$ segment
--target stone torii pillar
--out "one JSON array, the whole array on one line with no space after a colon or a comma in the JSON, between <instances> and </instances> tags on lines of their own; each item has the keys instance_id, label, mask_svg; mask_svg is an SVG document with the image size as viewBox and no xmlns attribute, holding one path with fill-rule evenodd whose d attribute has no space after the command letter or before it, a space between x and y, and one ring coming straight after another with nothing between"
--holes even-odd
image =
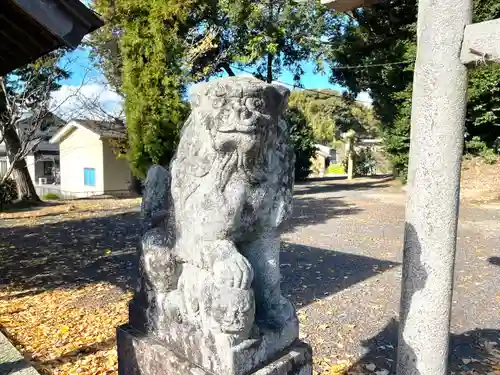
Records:
<instances>
[{"instance_id":1,"label":"stone torii pillar","mask_svg":"<svg viewBox=\"0 0 500 375\"><path fill-rule=\"evenodd\" d=\"M447 375L451 310L459 202L461 162L464 138L464 130L467 96L467 64L480 62L500 56L500 19L471 25L472 13L472 0L420 0L418 5L417 48L413 87L409 177L405 230L404 253L397 370L399 375Z\"/></svg>"},{"instance_id":2,"label":"stone torii pillar","mask_svg":"<svg viewBox=\"0 0 500 375\"><path fill-rule=\"evenodd\" d=\"M411 138L404 248L404 254L397 370L398 375L447 375L451 310L459 201L461 162L463 148L467 85L467 64L500 59L500 19L472 25L472 0L418 0L417 57L415 66L412 103ZM327 5L342 11L357 8L363 0L321 0Z\"/></svg>"}]
</instances>

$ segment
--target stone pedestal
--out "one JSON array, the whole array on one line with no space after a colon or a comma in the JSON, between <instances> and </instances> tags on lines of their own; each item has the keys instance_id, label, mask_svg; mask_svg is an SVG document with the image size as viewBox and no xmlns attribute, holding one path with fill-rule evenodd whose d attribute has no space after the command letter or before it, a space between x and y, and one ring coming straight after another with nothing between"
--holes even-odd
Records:
<instances>
[{"instance_id":1,"label":"stone pedestal","mask_svg":"<svg viewBox=\"0 0 500 375\"><path fill-rule=\"evenodd\" d=\"M202 368L173 351L171 347L151 336L146 335L136 330L129 325L124 325L117 329L119 367L118 375L213 375L213 372ZM257 375L307 375L312 373L312 352L309 345L297 340L285 349L278 352L266 362L258 364L248 372L243 372L238 375L252 374ZM241 359L248 363L252 362L251 346L247 353L247 359L244 354ZM217 375L232 375L224 372L218 372Z\"/></svg>"}]
</instances>

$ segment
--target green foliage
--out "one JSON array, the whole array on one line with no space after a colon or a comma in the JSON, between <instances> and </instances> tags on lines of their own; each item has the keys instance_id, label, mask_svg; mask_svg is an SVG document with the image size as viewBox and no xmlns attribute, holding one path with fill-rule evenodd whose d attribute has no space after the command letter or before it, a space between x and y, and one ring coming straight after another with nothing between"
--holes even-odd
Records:
<instances>
[{"instance_id":1,"label":"green foliage","mask_svg":"<svg viewBox=\"0 0 500 375\"><path fill-rule=\"evenodd\" d=\"M346 171L343 164L332 164L328 166L327 171L328 174L341 175L345 174L346 172Z\"/></svg>"},{"instance_id":2,"label":"green foliage","mask_svg":"<svg viewBox=\"0 0 500 375\"><path fill-rule=\"evenodd\" d=\"M135 175L142 178L151 163L166 164L172 156L179 137L179 130L189 110L183 100L185 87L192 83L208 79L223 72L234 76L233 66L246 70L251 69L255 76L270 83L285 68L292 71L297 82L303 73L301 63L321 54L316 53L321 45L320 38L336 19L321 6L319 0L298 3L294 0L269 1L241 0L232 1L226 0L213 1L191 0L180 2L172 0L159 1L143 0L93 0L93 8L107 20L106 25L94 34L90 43L98 65L112 86L125 97L125 108L129 145L128 157Z\"/></svg>"},{"instance_id":3,"label":"green foliage","mask_svg":"<svg viewBox=\"0 0 500 375\"><path fill-rule=\"evenodd\" d=\"M490 148L486 142L482 140L480 136L473 136L470 140L465 142L465 150L468 154L480 156L487 164L495 164L498 158L498 156L494 149Z\"/></svg>"},{"instance_id":4,"label":"green foliage","mask_svg":"<svg viewBox=\"0 0 500 375\"><path fill-rule=\"evenodd\" d=\"M346 21L345 27L340 26L331 33L332 43L328 56L333 65L368 65L390 63L390 65L375 66L359 69L333 70L332 81L346 86L352 96L364 90L368 90L373 100L373 107L377 118L381 120L382 130L386 151L388 152L396 174L405 180L408 167L409 139L411 115L411 95L413 76L413 64L416 54L416 27L417 5L415 0L395 0L390 7L383 4L353 11L353 17ZM484 66L479 65L470 71L469 96L466 123L468 139L478 135L490 149L500 135L500 66L496 64ZM478 22L500 17L500 3L496 0L474 0L474 21Z\"/></svg>"},{"instance_id":5,"label":"green foliage","mask_svg":"<svg viewBox=\"0 0 500 375\"><path fill-rule=\"evenodd\" d=\"M155 163L164 165L168 163L173 155L178 140L180 128L188 113L188 107L183 98L186 79L182 58L186 48L185 39L196 15L195 1L176 2L172 1L120 0L113 2L106 0L95 0L94 7L109 19L110 23L93 42L95 46L94 52L103 63L104 72L109 80L125 97L125 111L129 145L128 158L135 176L144 177L149 166ZM106 35L116 47L103 45Z\"/></svg>"},{"instance_id":6,"label":"green foliage","mask_svg":"<svg viewBox=\"0 0 500 375\"><path fill-rule=\"evenodd\" d=\"M60 196L54 193L49 193L45 194L42 198L44 200L59 200L60 198Z\"/></svg>"},{"instance_id":7,"label":"green foliage","mask_svg":"<svg viewBox=\"0 0 500 375\"><path fill-rule=\"evenodd\" d=\"M367 107L352 100L343 97L337 92L330 90L320 90L316 92L308 91L293 91L289 100L290 105L296 106L301 109L313 130L315 141L321 144L330 145L338 139L341 133L351 129L362 135L372 135L377 132L378 122L374 117L372 111Z\"/></svg>"},{"instance_id":8,"label":"green foliage","mask_svg":"<svg viewBox=\"0 0 500 375\"><path fill-rule=\"evenodd\" d=\"M493 65L487 66L480 66L473 69L470 73L470 81L468 93L468 108L466 120L467 138L471 139L476 136L485 142L487 146L492 147L497 138L500 137L500 67Z\"/></svg>"},{"instance_id":9,"label":"green foliage","mask_svg":"<svg viewBox=\"0 0 500 375\"><path fill-rule=\"evenodd\" d=\"M284 117L288 124L290 131L291 139L295 154L295 181L303 181L308 177L311 171L311 160L315 153L316 149L314 143L313 132L304 115L298 107L290 106L285 112Z\"/></svg>"},{"instance_id":10,"label":"green foliage","mask_svg":"<svg viewBox=\"0 0 500 375\"><path fill-rule=\"evenodd\" d=\"M472 144L477 141L477 137L484 142L487 148L495 147L495 143L500 135L500 67L497 63L488 65L477 65L469 70L468 104L466 120L467 140ZM479 22L499 18L500 16L500 3L496 0L474 0L474 22ZM482 150L483 155L489 151ZM490 151L490 160L493 159Z\"/></svg>"},{"instance_id":11,"label":"green foliage","mask_svg":"<svg viewBox=\"0 0 500 375\"><path fill-rule=\"evenodd\" d=\"M363 176L367 176L375 173L376 162L368 148L362 148L353 153L353 162L354 168L353 175L356 177ZM347 154L342 162L342 167L344 171L348 171L348 158Z\"/></svg>"},{"instance_id":12,"label":"green foliage","mask_svg":"<svg viewBox=\"0 0 500 375\"><path fill-rule=\"evenodd\" d=\"M332 30L332 44L328 53L333 65L372 65L399 62L399 64L381 65L360 69L345 69L333 70L332 82L346 86L353 97L362 91L368 91L373 101L373 111L379 120L386 150L397 173L405 176L407 171L411 106L411 91L413 75L413 64L407 62L414 60L416 49L416 0L396 0L389 6L381 4L353 11L353 17L346 21L345 28L341 27Z\"/></svg>"},{"instance_id":13,"label":"green foliage","mask_svg":"<svg viewBox=\"0 0 500 375\"><path fill-rule=\"evenodd\" d=\"M220 0L219 4L221 13L220 19L227 20L224 25L224 32L220 34L223 41L218 44L227 46L226 56L231 56L231 61L241 67L253 67L255 76L270 83L281 73L283 68L291 71L294 75L294 80L298 83L303 72L301 63L314 57L321 44L319 40L335 20L317 0L301 2L290 0L271 1L267 0Z\"/></svg>"},{"instance_id":14,"label":"green foliage","mask_svg":"<svg viewBox=\"0 0 500 375\"><path fill-rule=\"evenodd\" d=\"M386 151L393 168L394 175L406 182L408 167L410 142L409 133L410 135L411 115L411 86L406 90L398 93L401 100L394 119L391 126L387 126L384 128L383 137Z\"/></svg>"},{"instance_id":15,"label":"green foliage","mask_svg":"<svg viewBox=\"0 0 500 375\"><path fill-rule=\"evenodd\" d=\"M0 183L0 206L11 203L17 198L17 186L15 180L9 178L4 181Z\"/></svg>"}]
</instances>

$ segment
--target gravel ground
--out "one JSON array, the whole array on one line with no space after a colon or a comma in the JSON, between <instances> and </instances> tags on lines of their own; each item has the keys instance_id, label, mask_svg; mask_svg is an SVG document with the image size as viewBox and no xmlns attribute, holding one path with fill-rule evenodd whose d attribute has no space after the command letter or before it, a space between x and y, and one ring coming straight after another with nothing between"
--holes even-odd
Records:
<instances>
[{"instance_id":1,"label":"gravel ground","mask_svg":"<svg viewBox=\"0 0 500 375\"><path fill-rule=\"evenodd\" d=\"M386 375L394 370L399 302L405 196L386 179L357 180L353 183L333 178L296 186L294 217L284 233L282 258L283 290L299 309L302 338L313 346L317 373L325 369L334 375L330 364L347 362L352 369L366 368L367 373ZM79 217L79 213L64 219L64 213L42 215L34 218L0 220L0 284L26 291L100 282L109 282L122 291L130 290L134 276L135 260L134 250L139 229L137 207L106 210L104 206L98 210L88 209L89 213ZM500 205L476 206L464 203L461 209L454 295L453 300L451 372L467 374L500 374L500 274L499 229Z\"/></svg>"},{"instance_id":2,"label":"gravel ground","mask_svg":"<svg viewBox=\"0 0 500 375\"><path fill-rule=\"evenodd\" d=\"M369 179L354 183L332 180L296 186L295 221L283 237L285 248L282 259L285 292L300 306L303 338L312 344L316 356L339 360L358 361L358 367L367 367L383 374L394 369L397 338L405 196L384 179ZM464 202L461 207L453 302L451 371L459 373L500 374L500 292L499 253L500 206L474 206Z\"/></svg>"}]
</instances>

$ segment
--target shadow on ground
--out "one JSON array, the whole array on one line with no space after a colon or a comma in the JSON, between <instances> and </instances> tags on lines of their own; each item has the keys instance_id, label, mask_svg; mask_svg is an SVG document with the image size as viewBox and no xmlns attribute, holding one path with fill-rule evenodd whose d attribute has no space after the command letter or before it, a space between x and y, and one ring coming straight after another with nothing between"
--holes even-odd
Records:
<instances>
[{"instance_id":1,"label":"shadow on ground","mask_svg":"<svg viewBox=\"0 0 500 375\"><path fill-rule=\"evenodd\" d=\"M17 201L12 203L0 205L0 213L26 212L35 212L47 207L57 206L63 204L63 201L45 201L39 202L21 201Z\"/></svg>"},{"instance_id":2,"label":"shadow on ground","mask_svg":"<svg viewBox=\"0 0 500 375\"><path fill-rule=\"evenodd\" d=\"M28 368L28 363L24 360L16 360L16 361L0 363L0 374L6 375L10 374L14 374L21 373L23 369L24 370ZM33 375L33 372L29 374Z\"/></svg>"},{"instance_id":3,"label":"shadow on ground","mask_svg":"<svg viewBox=\"0 0 500 375\"><path fill-rule=\"evenodd\" d=\"M340 178L336 177L330 178L317 179L313 181L305 183L300 183L296 184L295 189L296 195L302 196L323 193L342 191L349 191L364 190L378 188L386 188L390 186L389 183L395 179L391 176L374 176L372 177L366 177L358 181L354 180L348 182L346 178Z\"/></svg>"},{"instance_id":4,"label":"shadow on ground","mask_svg":"<svg viewBox=\"0 0 500 375\"><path fill-rule=\"evenodd\" d=\"M136 249L140 228L138 211L109 216L89 218L30 226L0 228L0 287L7 285L16 289L18 294L3 298L27 296L60 287L76 287L98 282L107 282L123 290L132 290L135 281L137 260ZM314 300L332 294L396 265L395 263L325 249L311 248L298 245L284 244L282 257L283 285L285 293L294 295L294 303L307 304ZM316 223L324 220L319 202L317 207L313 205L309 207L310 213L293 219L291 224ZM325 209L329 205L324 203L321 208Z\"/></svg>"},{"instance_id":5,"label":"shadow on ground","mask_svg":"<svg viewBox=\"0 0 500 375\"><path fill-rule=\"evenodd\" d=\"M113 216L88 218L80 220L65 221L32 226L25 226L6 228L0 228L0 236L2 240L0 247L0 284L10 284L25 293L32 293L63 286L86 284L92 282L107 281L123 289L131 289L134 276L136 260L135 252L139 230L139 219L137 211ZM34 287L35 291L25 291Z\"/></svg>"},{"instance_id":6,"label":"shadow on ground","mask_svg":"<svg viewBox=\"0 0 500 375\"><path fill-rule=\"evenodd\" d=\"M500 366L500 330L490 329L477 329L457 335L452 334L450 340L449 371L456 374L460 373L489 374L497 374ZM398 335L399 323L396 319L391 319L384 329L375 336L363 342L364 356L353 366L354 368L365 367L374 364L377 366L377 371L389 370L391 375L396 373L397 342Z\"/></svg>"},{"instance_id":7,"label":"shadow on ground","mask_svg":"<svg viewBox=\"0 0 500 375\"><path fill-rule=\"evenodd\" d=\"M332 197L316 198L298 195L294 197L293 210L293 217L284 227L284 231L292 231L297 228L307 226L324 223L325 222L336 217L357 214L363 210L353 204L347 202L338 197Z\"/></svg>"},{"instance_id":8,"label":"shadow on ground","mask_svg":"<svg viewBox=\"0 0 500 375\"><path fill-rule=\"evenodd\" d=\"M488 260L489 263L493 265L500 266L500 257L499 257L493 256L495 257L490 257Z\"/></svg>"},{"instance_id":9,"label":"shadow on ground","mask_svg":"<svg viewBox=\"0 0 500 375\"><path fill-rule=\"evenodd\" d=\"M287 296L298 306L302 306L336 293L364 280L377 275L399 265L398 263L342 252L288 243L283 243L280 259L281 266L283 294Z\"/></svg>"}]
</instances>

